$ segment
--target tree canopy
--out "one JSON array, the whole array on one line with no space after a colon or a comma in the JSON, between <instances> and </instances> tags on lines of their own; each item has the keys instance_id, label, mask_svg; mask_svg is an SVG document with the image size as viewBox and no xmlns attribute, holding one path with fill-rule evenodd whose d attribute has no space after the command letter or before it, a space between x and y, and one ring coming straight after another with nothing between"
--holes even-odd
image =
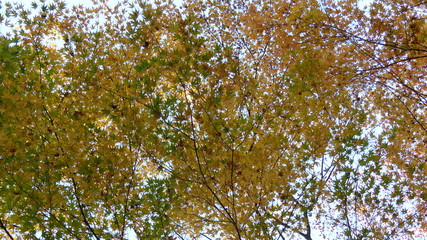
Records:
<instances>
[{"instance_id":1,"label":"tree canopy","mask_svg":"<svg viewBox=\"0 0 427 240\"><path fill-rule=\"evenodd\" d=\"M11 239L125 239L134 234L140 239L411 239L426 235L427 223L427 2L420 0L373 0L368 4L355 0L225 0L185 0L179 6L169 1L121 1L117 4L94 0L91 6L72 6L58 0L50 2L41 0L32 3L31 8L18 4L1 3L0 24L11 29L0 34L0 208L0 237Z\"/></svg>"}]
</instances>

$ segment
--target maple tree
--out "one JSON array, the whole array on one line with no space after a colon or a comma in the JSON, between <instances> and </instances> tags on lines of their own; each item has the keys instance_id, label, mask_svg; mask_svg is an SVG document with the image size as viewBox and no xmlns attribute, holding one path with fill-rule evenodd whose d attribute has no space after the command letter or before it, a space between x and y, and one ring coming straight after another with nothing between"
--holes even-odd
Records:
<instances>
[{"instance_id":1,"label":"maple tree","mask_svg":"<svg viewBox=\"0 0 427 240\"><path fill-rule=\"evenodd\" d=\"M410 239L426 229L427 171L426 165L427 125L427 99L426 62L427 42L426 3L419 0L389 0L373 1L364 9L357 0L241 1L201 1L187 0L179 7L168 1L124 1L116 5L94 0L92 7L68 6L63 2L33 2L31 10L17 4L2 4L1 22L11 27L13 32L0 36L0 199L0 229L3 238L82 239L126 239L132 231L140 239L317 239Z\"/></svg>"}]
</instances>

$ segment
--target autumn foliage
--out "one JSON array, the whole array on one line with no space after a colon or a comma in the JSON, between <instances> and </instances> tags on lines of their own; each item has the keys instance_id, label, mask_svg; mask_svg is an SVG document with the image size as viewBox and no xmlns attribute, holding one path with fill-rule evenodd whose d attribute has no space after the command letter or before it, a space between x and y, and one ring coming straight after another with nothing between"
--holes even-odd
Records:
<instances>
[{"instance_id":1,"label":"autumn foliage","mask_svg":"<svg viewBox=\"0 0 427 240\"><path fill-rule=\"evenodd\" d=\"M426 2L419 0L374 0L368 4L354 0L226 0L188 0L178 5L167 1L122 1L118 4L95 0L91 6L73 6L60 1L32 3L31 7L1 2L0 70L0 237L7 239L124 239L134 235L141 239L411 239L427 235L427 41Z\"/></svg>"}]
</instances>

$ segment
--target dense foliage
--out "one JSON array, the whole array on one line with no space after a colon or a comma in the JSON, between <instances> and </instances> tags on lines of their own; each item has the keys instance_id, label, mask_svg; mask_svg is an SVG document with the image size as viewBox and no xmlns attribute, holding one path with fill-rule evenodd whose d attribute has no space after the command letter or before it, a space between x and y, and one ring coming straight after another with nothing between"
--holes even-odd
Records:
<instances>
[{"instance_id":1,"label":"dense foliage","mask_svg":"<svg viewBox=\"0 0 427 240\"><path fill-rule=\"evenodd\" d=\"M0 39L0 235L4 239L124 239L136 234L139 239L408 239L426 234L427 224L427 21L427 2L419 0L375 0L365 7L356 0L226 0L187 0L178 7L169 2L122 1L116 5L96 0L90 7L66 5L62 2L34 2L30 9L18 4L2 3L0 20L3 28Z\"/></svg>"}]
</instances>

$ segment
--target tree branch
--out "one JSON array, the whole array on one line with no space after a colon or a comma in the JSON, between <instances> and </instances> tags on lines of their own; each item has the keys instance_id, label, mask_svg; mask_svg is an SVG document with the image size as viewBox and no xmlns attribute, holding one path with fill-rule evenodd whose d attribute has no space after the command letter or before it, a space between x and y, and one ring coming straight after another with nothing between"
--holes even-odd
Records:
<instances>
[{"instance_id":1,"label":"tree branch","mask_svg":"<svg viewBox=\"0 0 427 240\"><path fill-rule=\"evenodd\" d=\"M12 236L4 224L2 219L0 219L0 228L2 228L6 233L8 237L12 240L14 240L13 236Z\"/></svg>"},{"instance_id":2,"label":"tree branch","mask_svg":"<svg viewBox=\"0 0 427 240\"><path fill-rule=\"evenodd\" d=\"M85 213L82 206L81 201L78 195L77 183L75 181L73 177L72 180L74 192L74 194L76 198L78 205L80 211L82 215L84 223L89 230L97 240L101 240L100 239L88 221Z\"/></svg>"}]
</instances>

